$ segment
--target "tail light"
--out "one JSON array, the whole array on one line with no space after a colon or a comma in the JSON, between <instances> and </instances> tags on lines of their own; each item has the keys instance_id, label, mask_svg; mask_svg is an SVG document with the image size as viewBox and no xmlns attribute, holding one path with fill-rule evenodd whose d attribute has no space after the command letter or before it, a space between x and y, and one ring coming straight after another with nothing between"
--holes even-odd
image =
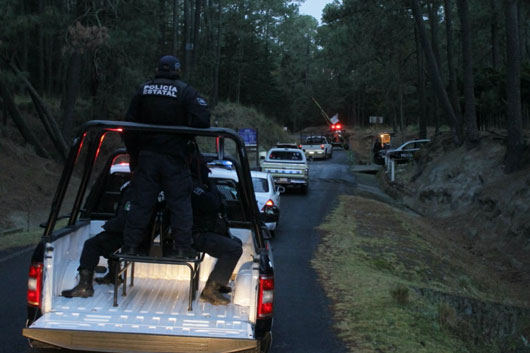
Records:
<instances>
[{"instance_id":1,"label":"tail light","mask_svg":"<svg viewBox=\"0 0 530 353\"><path fill-rule=\"evenodd\" d=\"M40 306L41 302L42 287L42 283L43 263L32 263L29 269L28 281L27 300L28 304L32 306Z\"/></svg>"},{"instance_id":2,"label":"tail light","mask_svg":"<svg viewBox=\"0 0 530 353\"><path fill-rule=\"evenodd\" d=\"M302 147L301 143L300 145L299 143L298 148L301 149Z\"/></svg>"},{"instance_id":3,"label":"tail light","mask_svg":"<svg viewBox=\"0 0 530 353\"><path fill-rule=\"evenodd\" d=\"M325 146L324 144L320 144L322 145L320 146L322 150L326 147Z\"/></svg>"},{"instance_id":4,"label":"tail light","mask_svg":"<svg viewBox=\"0 0 530 353\"><path fill-rule=\"evenodd\" d=\"M270 207L271 207L275 205L273 201L274 200L269 199L264 205L262 209L260 210L263 211L267 208Z\"/></svg>"},{"instance_id":5,"label":"tail light","mask_svg":"<svg viewBox=\"0 0 530 353\"><path fill-rule=\"evenodd\" d=\"M273 313L273 307L274 277L270 275L260 275L259 282L258 307L257 318L265 318L272 317Z\"/></svg>"}]
</instances>

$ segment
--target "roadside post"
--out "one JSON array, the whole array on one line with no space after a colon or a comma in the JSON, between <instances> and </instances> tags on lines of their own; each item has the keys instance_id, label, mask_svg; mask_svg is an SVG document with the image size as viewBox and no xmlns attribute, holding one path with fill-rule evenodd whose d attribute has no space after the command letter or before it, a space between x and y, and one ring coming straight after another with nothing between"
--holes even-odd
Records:
<instances>
[{"instance_id":1,"label":"roadside post","mask_svg":"<svg viewBox=\"0 0 530 353\"><path fill-rule=\"evenodd\" d=\"M259 162L259 138L258 129L248 128L236 129L236 131L243 140L246 148L249 153L255 152L256 164L257 169L260 167Z\"/></svg>"}]
</instances>

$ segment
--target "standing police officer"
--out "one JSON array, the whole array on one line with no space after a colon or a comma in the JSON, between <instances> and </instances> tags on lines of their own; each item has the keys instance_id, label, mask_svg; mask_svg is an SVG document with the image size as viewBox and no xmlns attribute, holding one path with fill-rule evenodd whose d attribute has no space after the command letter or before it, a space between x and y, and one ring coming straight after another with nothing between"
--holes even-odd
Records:
<instances>
[{"instance_id":1,"label":"standing police officer","mask_svg":"<svg viewBox=\"0 0 530 353\"><path fill-rule=\"evenodd\" d=\"M188 164L189 156L188 146L190 138L182 135L155 133L138 133L125 131L124 140L131 159L130 163L133 173L132 183L133 197L125 226L122 253L130 255L138 255L138 249L147 228L160 191L164 190L166 203L170 212L171 229L174 245L169 257L186 258L195 256L196 252L192 247L192 228L193 218L191 204L192 183ZM160 59L155 79L142 84L130 104L126 117L127 121L150 124L184 126L206 128L210 127L210 113L206 102L194 88L179 80L180 66L178 59L172 56L165 56Z\"/></svg>"}]
</instances>

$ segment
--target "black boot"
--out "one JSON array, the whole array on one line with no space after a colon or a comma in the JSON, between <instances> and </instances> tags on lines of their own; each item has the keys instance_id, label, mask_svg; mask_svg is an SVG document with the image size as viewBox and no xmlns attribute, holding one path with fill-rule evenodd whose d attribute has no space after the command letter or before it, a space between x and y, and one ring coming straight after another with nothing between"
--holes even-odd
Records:
<instances>
[{"instance_id":1,"label":"black boot","mask_svg":"<svg viewBox=\"0 0 530 353\"><path fill-rule=\"evenodd\" d=\"M197 257L198 253L196 250L191 247L173 247L173 249L167 253L166 257L177 259L193 259Z\"/></svg>"},{"instance_id":2,"label":"black boot","mask_svg":"<svg viewBox=\"0 0 530 353\"><path fill-rule=\"evenodd\" d=\"M218 289L219 292L222 293L230 293L232 292L232 288L228 285L220 285Z\"/></svg>"},{"instance_id":3,"label":"black boot","mask_svg":"<svg viewBox=\"0 0 530 353\"><path fill-rule=\"evenodd\" d=\"M80 276L79 283L75 287L70 290L66 290L62 291L62 296L69 298L76 297L81 297L85 298L93 296L94 292L92 284L94 273L94 271L86 270L83 269L79 271L79 278Z\"/></svg>"},{"instance_id":4,"label":"black boot","mask_svg":"<svg viewBox=\"0 0 530 353\"><path fill-rule=\"evenodd\" d=\"M109 259L108 264L109 265L107 274L103 277L97 278L95 278L95 282L98 284L104 284L102 285L110 284L114 284L114 275L115 271L119 271L118 263L119 262L114 260L110 260ZM118 278L118 284L124 283L123 282L123 278L122 280L121 274Z\"/></svg>"},{"instance_id":5,"label":"black boot","mask_svg":"<svg viewBox=\"0 0 530 353\"><path fill-rule=\"evenodd\" d=\"M208 280L200 296L201 300L208 302L213 305L226 305L230 303L230 299L221 293L219 291L220 285L213 281Z\"/></svg>"}]
</instances>

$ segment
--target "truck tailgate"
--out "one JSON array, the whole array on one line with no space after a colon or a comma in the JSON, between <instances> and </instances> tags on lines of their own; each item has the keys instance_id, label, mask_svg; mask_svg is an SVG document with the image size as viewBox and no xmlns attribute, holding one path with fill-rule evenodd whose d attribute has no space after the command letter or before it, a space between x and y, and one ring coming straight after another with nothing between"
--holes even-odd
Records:
<instances>
[{"instance_id":1,"label":"truck tailgate","mask_svg":"<svg viewBox=\"0 0 530 353\"><path fill-rule=\"evenodd\" d=\"M151 352L155 353L168 352L182 353L193 352L224 352L259 353L259 342L255 340L191 337L164 335L121 333L100 332L76 330L26 328L22 330L25 337L67 349L116 352L144 353Z\"/></svg>"},{"instance_id":2,"label":"truck tailgate","mask_svg":"<svg viewBox=\"0 0 530 353\"><path fill-rule=\"evenodd\" d=\"M43 315L22 333L27 337L62 347L104 350L104 348L114 351L127 351L132 352L133 342L138 344L138 352L155 352L210 351L209 346L234 345L235 350L226 350L236 352L241 345L248 347L254 344L252 326L249 320L249 307L231 304L226 306L216 306L195 300L192 311L187 310L188 281L141 278L136 277L134 287L128 289L127 297L123 297L120 290L117 307L113 307L113 287L109 285L96 285L93 298L66 298L59 296L53 297L53 310ZM160 346L162 350L154 350L153 343L160 341ZM182 349L181 344L187 347Z\"/></svg>"}]
</instances>

